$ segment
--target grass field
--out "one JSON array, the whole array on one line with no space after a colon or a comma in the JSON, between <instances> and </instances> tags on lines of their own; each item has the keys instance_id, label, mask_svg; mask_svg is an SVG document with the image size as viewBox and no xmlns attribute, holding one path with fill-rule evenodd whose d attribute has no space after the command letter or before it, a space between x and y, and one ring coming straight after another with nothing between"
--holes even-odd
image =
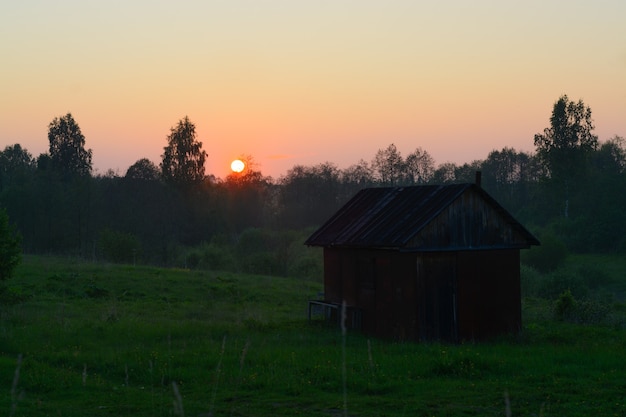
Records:
<instances>
[{"instance_id":1,"label":"grass field","mask_svg":"<svg viewBox=\"0 0 626 417\"><path fill-rule=\"evenodd\" d=\"M626 416L626 333L619 319L591 325L552 321L546 300L530 299L524 301L525 327L521 335L481 344L424 344L383 341L306 322L307 301L322 291L322 282L221 272L191 271L88 263L64 259L28 256L2 296L0 328L0 415L14 416L366 416L540 416ZM626 289L626 265L620 260L606 257L608 290ZM579 257L571 264L600 263L598 258ZM614 302L617 313L624 310L619 299Z\"/></svg>"}]
</instances>

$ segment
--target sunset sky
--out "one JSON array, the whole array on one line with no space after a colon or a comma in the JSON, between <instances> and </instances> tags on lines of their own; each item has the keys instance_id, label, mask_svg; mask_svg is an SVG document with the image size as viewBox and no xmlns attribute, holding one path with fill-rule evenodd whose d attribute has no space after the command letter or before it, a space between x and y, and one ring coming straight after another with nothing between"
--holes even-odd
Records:
<instances>
[{"instance_id":1,"label":"sunset sky","mask_svg":"<svg viewBox=\"0 0 626 417\"><path fill-rule=\"evenodd\" d=\"M24 0L3 2L0 8L0 147L19 143L35 156L48 151L47 126L54 118L71 112L86 138L86 147L92 149L94 167L101 175L111 168L122 176L137 159L148 158L158 165L171 127L187 115L194 124L207 156L206 172L223 178L230 170L230 161L241 155L252 155L262 173L278 178L295 165L314 165L328 160L343 169L363 159L370 162L377 150L394 143L404 156L420 147L432 154L437 164L448 162L462 163L485 158L491 150L507 146L526 151L534 151L533 136L548 126L552 106L562 93L591 107L600 141L626 135L626 1L620 0L434 1L306 0L108 0Z\"/></svg>"}]
</instances>

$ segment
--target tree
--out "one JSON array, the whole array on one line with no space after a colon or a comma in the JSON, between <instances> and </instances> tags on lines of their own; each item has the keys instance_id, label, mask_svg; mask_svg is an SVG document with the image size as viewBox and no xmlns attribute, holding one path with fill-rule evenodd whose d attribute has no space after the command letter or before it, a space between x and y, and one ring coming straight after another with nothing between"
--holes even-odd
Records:
<instances>
[{"instance_id":1,"label":"tree","mask_svg":"<svg viewBox=\"0 0 626 417\"><path fill-rule=\"evenodd\" d=\"M385 150L379 149L376 154L372 163L372 168L376 176L377 181L382 184L394 186L402 181L404 170L404 160L394 144L392 142Z\"/></svg>"},{"instance_id":2,"label":"tree","mask_svg":"<svg viewBox=\"0 0 626 417\"><path fill-rule=\"evenodd\" d=\"M626 219L623 214L626 203L626 195L619 190L626 190L626 141L618 135L598 145L598 150L592 154L590 172L588 176L587 186L584 191L584 199L580 203L581 209L586 215L580 229L585 230L584 249L598 251L617 251L626 247Z\"/></svg>"},{"instance_id":3,"label":"tree","mask_svg":"<svg viewBox=\"0 0 626 417\"><path fill-rule=\"evenodd\" d=\"M359 189L371 186L374 181L372 171L372 169L367 162L361 158L357 163L350 166L342 171L341 176L341 182L345 185L356 185Z\"/></svg>"},{"instance_id":4,"label":"tree","mask_svg":"<svg viewBox=\"0 0 626 417\"><path fill-rule=\"evenodd\" d=\"M263 176L252 156L248 155L239 157L244 162L245 166L243 171L230 173L221 184L225 191L225 195L222 198L222 203L226 205L224 213L224 217L227 225L231 227L233 231L240 231L250 227L258 227L262 226L264 221L268 219L272 207L271 178Z\"/></svg>"},{"instance_id":5,"label":"tree","mask_svg":"<svg viewBox=\"0 0 626 417\"><path fill-rule=\"evenodd\" d=\"M80 128L70 113L65 114L67 115L54 119L49 125L48 137L49 141L49 150L51 166L55 171L59 172L64 180L74 177L83 177L90 176L92 169L92 150L85 150L85 138L81 132Z\"/></svg>"},{"instance_id":6,"label":"tree","mask_svg":"<svg viewBox=\"0 0 626 417\"><path fill-rule=\"evenodd\" d=\"M492 150L489 154L487 158L482 164L482 186L501 204L510 211L514 213L522 207L528 207L530 198L529 193L531 183L535 183L537 179L536 174L537 169L535 165L533 156L527 153L522 152L518 152L513 148L506 147L501 150Z\"/></svg>"},{"instance_id":7,"label":"tree","mask_svg":"<svg viewBox=\"0 0 626 417\"><path fill-rule=\"evenodd\" d=\"M196 141L196 133L195 126L186 115L175 127L171 128L171 132L167 138L168 144L164 149L164 154L162 155L161 170L162 177L165 181L181 185L188 185L200 182L204 179L205 173L205 161L207 156L206 152L202 150L202 142Z\"/></svg>"},{"instance_id":8,"label":"tree","mask_svg":"<svg viewBox=\"0 0 626 417\"><path fill-rule=\"evenodd\" d=\"M424 184L429 182L433 178L435 170L434 166L435 166L434 160L428 152L419 147L415 151L407 156L405 162L406 181L410 184Z\"/></svg>"},{"instance_id":9,"label":"tree","mask_svg":"<svg viewBox=\"0 0 626 417\"><path fill-rule=\"evenodd\" d=\"M21 262L21 237L19 234L9 223L8 215L4 209L0 209L0 281L4 281L12 277L15 267Z\"/></svg>"},{"instance_id":10,"label":"tree","mask_svg":"<svg viewBox=\"0 0 626 417\"><path fill-rule=\"evenodd\" d=\"M346 201L354 195L361 189L373 186L374 180L372 170L367 161L360 159L358 162L341 171L340 176L341 192L339 197L340 201Z\"/></svg>"},{"instance_id":11,"label":"tree","mask_svg":"<svg viewBox=\"0 0 626 417\"><path fill-rule=\"evenodd\" d=\"M142 158L137 161L132 165L128 169L126 173L124 178L133 180L152 181L159 179L159 171L157 166L147 158Z\"/></svg>"},{"instance_id":12,"label":"tree","mask_svg":"<svg viewBox=\"0 0 626 417\"><path fill-rule=\"evenodd\" d=\"M454 182L463 183L472 183L476 181L476 171L482 171L483 160L475 160L469 163L465 163L460 166L456 166L454 177Z\"/></svg>"},{"instance_id":13,"label":"tree","mask_svg":"<svg viewBox=\"0 0 626 417\"><path fill-rule=\"evenodd\" d=\"M25 180L27 176L33 172L36 166L35 161L27 150L22 148L18 143L14 145L5 147L4 151L0 152L0 192L10 185L17 185Z\"/></svg>"},{"instance_id":14,"label":"tree","mask_svg":"<svg viewBox=\"0 0 626 417\"><path fill-rule=\"evenodd\" d=\"M340 206L344 202L339 201L340 189L340 170L332 163L327 162L312 166L305 166L297 165L290 169L285 176L280 179L280 189L278 199L280 210L279 220L285 227L303 227L318 226L328 219Z\"/></svg>"},{"instance_id":15,"label":"tree","mask_svg":"<svg viewBox=\"0 0 626 417\"><path fill-rule=\"evenodd\" d=\"M507 188L520 180L521 172L521 168L518 162L518 154L514 148L505 147L500 151L496 150L492 150L487 157L483 164L483 179L489 178L493 178L496 188Z\"/></svg>"},{"instance_id":16,"label":"tree","mask_svg":"<svg viewBox=\"0 0 626 417\"><path fill-rule=\"evenodd\" d=\"M591 109L580 100L576 102L570 101L567 95L563 95L555 102L550 120L550 127L544 129L544 134L535 134L534 139L537 155L547 171L550 179L561 191L565 204L563 213L566 218L569 214L569 205L571 185L579 180L586 171L590 154L598 148L598 137L592 133L595 128L591 116Z\"/></svg>"},{"instance_id":17,"label":"tree","mask_svg":"<svg viewBox=\"0 0 626 417\"><path fill-rule=\"evenodd\" d=\"M592 159L592 163L595 170L606 175L612 176L624 173L626 166L626 140L619 136L614 136L614 137L602 143L594 154Z\"/></svg>"},{"instance_id":18,"label":"tree","mask_svg":"<svg viewBox=\"0 0 626 417\"><path fill-rule=\"evenodd\" d=\"M92 213L91 194L92 151L85 149L85 138L70 112L64 116L56 118L49 124L48 136L49 142L49 156L41 155L37 163L42 182L40 185L45 188L40 197L44 207L43 214L48 243L59 250L73 249L80 252L88 248L87 243L91 236Z\"/></svg>"},{"instance_id":19,"label":"tree","mask_svg":"<svg viewBox=\"0 0 626 417\"><path fill-rule=\"evenodd\" d=\"M455 182L456 179L455 174L458 168L456 164L451 162L446 162L439 165L435 170L433 174L432 182L436 184L447 184Z\"/></svg>"}]
</instances>

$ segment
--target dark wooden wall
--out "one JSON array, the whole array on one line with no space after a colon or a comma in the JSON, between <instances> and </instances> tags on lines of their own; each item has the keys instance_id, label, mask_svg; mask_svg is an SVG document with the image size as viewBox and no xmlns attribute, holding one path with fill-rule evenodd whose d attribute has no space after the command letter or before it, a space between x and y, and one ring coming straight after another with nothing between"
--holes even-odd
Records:
<instances>
[{"instance_id":1,"label":"dark wooden wall","mask_svg":"<svg viewBox=\"0 0 626 417\"><path fill-rule=\"evenodd\" d=\"M492 251L458 252L458 302L459 336L463 340L484 339L501 334L520 332L522 323L521 312L521 301L520 266L519 250L496 250Z\"/></svg>"},{"instance_id":2,"label":"dark wooden wall","mask_svg":"<svg viewBox=\"0 0 626 417\"><path fill-rule=\"evenodd\" d=\"M361 329L367 334L400 340L479 340L500 334L518 331L521 327L521 303L519 265L519 250L403 253L395 251L324 248L325 280L325 301L340 304L345 301L348 306L361 310Z\"/></svg>"}]
</instances>

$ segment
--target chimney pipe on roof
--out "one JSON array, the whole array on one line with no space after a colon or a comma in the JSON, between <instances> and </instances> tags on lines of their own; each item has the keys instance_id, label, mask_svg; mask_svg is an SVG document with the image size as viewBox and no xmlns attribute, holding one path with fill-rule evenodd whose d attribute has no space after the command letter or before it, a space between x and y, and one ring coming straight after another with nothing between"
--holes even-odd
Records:
<instances>
[{"instance_id":1,"label":"chimney pipe on roof","mask_svg":"<svg viewBox=\"0 0 626 417\"><path fill-rule=\"evenodd\" d=\"M482 174L481 171L476 171L475 174L475 184L479 187L481 187L481 178Z\"/></svg>"}]
</instances>

